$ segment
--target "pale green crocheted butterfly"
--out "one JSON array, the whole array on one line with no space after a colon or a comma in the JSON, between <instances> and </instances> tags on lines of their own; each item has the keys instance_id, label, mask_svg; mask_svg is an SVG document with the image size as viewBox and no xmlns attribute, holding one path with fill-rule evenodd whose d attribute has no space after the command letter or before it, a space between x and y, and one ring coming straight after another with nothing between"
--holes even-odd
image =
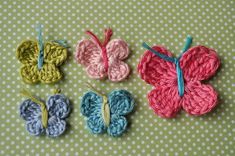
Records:
<instances>
[{"instance_id":1,"label":"pale green crocheted butterfly","mask_svg":"<svg viewBox=\"0 0 235 156\"><path fill-rule=\"evenodd\" d=\"M23 41L17 48L16 53L17 58L23 65L21 68L20 73L22 77L24 82L32 84L35 83L39 82L46 83L51 83L56 82L62 78L62 73L59 71L58 66L59 66L66 60L67 56L67 49L64 43L59 42L64 40L45 42L47 43L43 44L41 34L41 29L39 32L38 41L28 40Z\"/></svg>"}]
</instances>

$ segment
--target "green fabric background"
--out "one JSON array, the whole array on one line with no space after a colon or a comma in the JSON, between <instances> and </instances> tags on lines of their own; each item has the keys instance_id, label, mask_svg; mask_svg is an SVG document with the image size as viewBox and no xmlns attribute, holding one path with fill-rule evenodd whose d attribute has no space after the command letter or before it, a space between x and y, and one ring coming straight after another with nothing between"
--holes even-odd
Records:
<instances>
[{"instance_id":1,"label":"green fabric background","mask_svg":"<svg viewBox=\"0 0 235 156\"><path fill-rule=\"evenodd\" d=\"M217 155L235 155L234 146L235 131L234 121L235 99L234 62L235 58L234 31L234 16L235 0L121 0L64 0L60 1L50 0L17 0L13 1L0 0L0 49L0 87L0 99L1 103L0 112L0 155L6 156L11 155L67 155L108 156L115 155L122 156L130 155L137 156L176 155ZM144 41L150 45L159 44L164 45L176 55L178 55L188 33L194 37L193 45L201 44L216 49L221 60L222 64L216 76L209 81L219 93L219 104L214 111L202 117L192 117L181 111L176 119L162 119L155 115L148 105L146 95L152 87L141 80L137 74L136 67L139 60L144 51L140 44ZM103 29L111 26L114 32L113 38L121 38L127 41L132 53L126 62L132 67L132 73L126 81L119 83L112 83L108 80L100 81L89 79L82 66L76 63L73 57L76 44L79 40L87 37L83 32L88 29L102 37ZM91 135L85 127L85 121L79 110L80 99L87 90L84 84L87 80L105 93L109 93L114 89L127 89L133 94L136 100L135 110L128 118L130 125L128 130L122 137L114 138L105 135ZM64 74L64 79L55 85L47 85L43 84L29 85L22 82L19 71L21 65L15 56L15 49L20 42L25 39L36 39L35 25L39 23L43 24L43 35L45 40L66 39L71 46L68 59L61 69ZM73 110L68 121L70 125L64 136L54 139L43 136L37 137L30 136L25 129L25 122L19 117L18 106L25 98L18 93L24 88L45 100L56 86L61 88L63 93L72 101Z\"/></svg>"}]
</instances>

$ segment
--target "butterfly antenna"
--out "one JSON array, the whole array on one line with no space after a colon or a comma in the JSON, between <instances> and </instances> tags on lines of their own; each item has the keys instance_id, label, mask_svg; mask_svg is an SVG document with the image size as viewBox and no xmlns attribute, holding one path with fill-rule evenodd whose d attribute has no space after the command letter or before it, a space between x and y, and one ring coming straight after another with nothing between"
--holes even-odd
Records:
<instances>
[{"instance_id":1,"label":"butterfly antenna","mask_svg":"<svg viewBox=\"0 0 235 156\"><path fill-rule=\"evenodd\" d=\"M101 96L104 96L101 91L99 91L88 82L86 82L86 87L92 90Z\"/></svg>"}]
</instances>

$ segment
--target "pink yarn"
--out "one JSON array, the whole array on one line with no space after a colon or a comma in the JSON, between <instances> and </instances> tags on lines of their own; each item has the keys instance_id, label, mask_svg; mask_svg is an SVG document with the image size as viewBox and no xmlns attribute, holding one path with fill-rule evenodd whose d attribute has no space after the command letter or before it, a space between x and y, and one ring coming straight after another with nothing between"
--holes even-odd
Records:
<instances>
[{"instance_id":1,"label":"pink yarn","mask_svg":"<svg viewBox=\"0 0 235 156\"><path fill-rule=\"evenodd\" d=\"M100 41L92 32L88 31L86 33L91 36L91 40L86 39L79 42L76 48L76 50L75 59L80 63L86 67L87 74L92 78L97 79L102 79L106 77L107 77L112 81L116 82L120 81L124 79L128 76L130 72L130 68L127 64L122 61L127 58L129 54L129 50L128 46L125 41L124 41L120 39L114 39L110 41L110 39L112 35L112 30L110 29L105 29L104 34L105 38L103 43L100 42Z\"/></svg>"},{"instance_id":2,"label":"pink yarn","mask_svg":"<svg viewBox=\"0 0 235 156\"><path fill-rule=\"evenodd\" d=\"M220 64L220 61L215 51L206 47L202 46L191 47L187 52L186 51L183 55L180 60L180 65L182 69L184 77L185 84L184 88L185 92L182 98L179 96L177 88L177 76L175 66L175 64L166 61L158 57L154 54L147 50L142 57L138 65L137 69L142 79L155 87L148 95L148 100L151 107L155 113L162 117L169 118L175 117L181 108L182 107L188 114L199 116L211 111L215 107L217 103L217 94L215 90L209 85L202 84L200 81L205 80L214 75ZM168 50L163 47L158 46L154 46L153 49L165 55L172 56L172 54Z\"/></svg>"}]
</instances>

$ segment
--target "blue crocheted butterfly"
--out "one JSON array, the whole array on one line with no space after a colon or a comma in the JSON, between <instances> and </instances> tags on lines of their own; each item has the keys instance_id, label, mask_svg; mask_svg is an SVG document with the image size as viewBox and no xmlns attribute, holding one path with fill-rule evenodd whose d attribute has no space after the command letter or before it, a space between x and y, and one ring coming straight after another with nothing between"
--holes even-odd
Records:
<instances>
[{"instance_id":1,"label":"blue crocheted butterfly","mask_svg":"<svg viewBox=\"0 0 235 156\"><path fill-rule=\"evenodd\" d=\"M126 115L132 111L134 107L134 100L129 92L125 90L115 90L110 93L107 97L104 95L97 92L98 91L94 92L91 91L86 93L83 97L81 103L81 113L85 116L87 117L87 126L90 131L94 134L97 134L104 133L106 130L109 135L114 136L119 136L126 130L127 126L127 121L124 115Z\"/></svg>"},{"instance_id":2,"label":"blue crocheted butterfly","mask_svg":"<svg viewBox=\"0 0 235 156\"><path fill-rule=\"evenodd\" d=\"M37 135L45 134L50 137L56 137L60 135L65 131L66 127L66 123L65 118L67 118L70 112L70 105L69 101L64 95L60 94L56 94L52 96L50 96L45 104L31 95L26 91L23 91L22 94L30 98L22 102L19 109L20 109L20 115L26 122L26 128L28 132L32 135L39 136Z\"/></svg>"}]
</instances>

